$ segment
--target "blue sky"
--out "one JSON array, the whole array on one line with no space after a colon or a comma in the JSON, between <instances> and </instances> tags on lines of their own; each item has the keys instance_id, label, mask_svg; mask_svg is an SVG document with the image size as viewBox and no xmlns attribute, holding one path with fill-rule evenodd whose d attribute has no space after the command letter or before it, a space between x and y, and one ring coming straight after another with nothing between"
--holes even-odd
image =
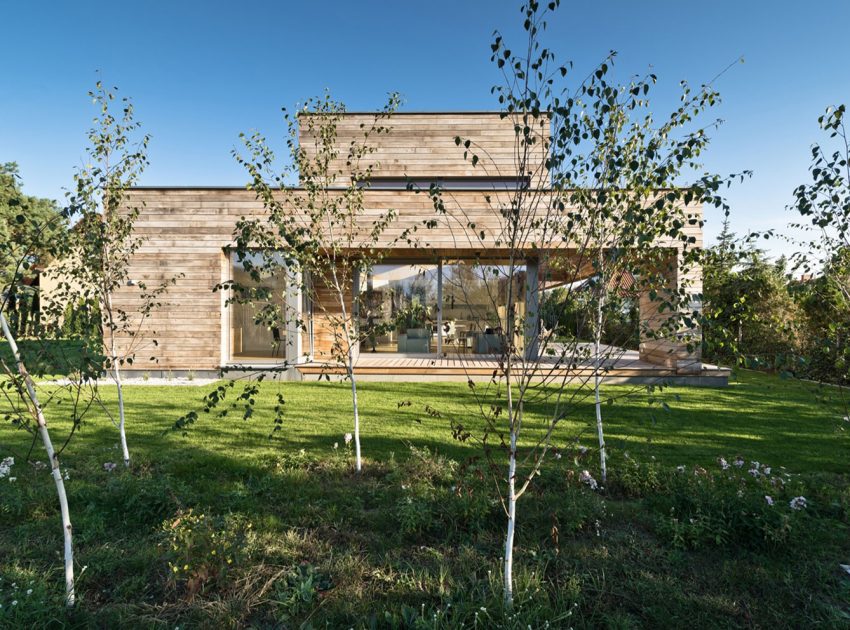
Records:
<instances>
[{"instance_id":1,"label":"blue sky","mask_svg":"<svg viewBox=\"0 0 850 630\"><path fill-rule=\"evenodd\" d=\"M244 185L246 177L230 155L240 132L258 129L271 136L282 133L279 111L327 88L353 110L380 107L389 91L401 91L407 110L495 109L489 89L499 79L488 58L493 29L501 30L509 43L522 37L518 3L499 0L286 2L145 1L141 2L0 2L5 29L0 42L0 161L18 161L28 194L61 198L83 156L85 133L95 112L86 94L99 76L133 98L139 118L153 138L143 185ZM850 5L849 0L826 0L817 4L798 1L597 0L593 2L565 1L551 20L546 42L562 60L572 59L580 69L593 67L611 48L619 51L615 75L623 81L650 68L660 77L654 103L664 112L674 104L680 78L697 85L709 80L739 56L745 57L716 83L724 101L715 113L725 120L705 160L707 168L724 173L753 169L754 178L729 190L735 230L782 228L792 217L784 210L796 185L806 180L810 143L820 138L816 118L828 104L850 101L850 49L847 45ZM709 242L719 229L720 216L707 212Z\"/></svg>"}]
</instances>

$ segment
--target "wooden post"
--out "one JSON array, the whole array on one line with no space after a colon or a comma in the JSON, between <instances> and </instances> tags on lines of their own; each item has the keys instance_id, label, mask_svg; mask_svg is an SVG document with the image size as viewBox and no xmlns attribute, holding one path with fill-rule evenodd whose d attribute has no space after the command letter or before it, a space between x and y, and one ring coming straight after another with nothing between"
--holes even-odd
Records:
<instances>
[{"instance_id":1,"label":"wooden post","mask_svg":"<svg viewBox=\"0 0 850 630\"><path fill-rule=\"evenodd\" d=\"M443 300L443 262L441 257L438 261L437 273L437 327L438 331L437 342L437 352L438 356L442 356L443 350L443 314L442 310Z\"/></svg>"},{"instance_id":2,"label":"wooden post","mask_svg":"<svg viewBox=\"0 0 850 630\"><path fill-rule=\"evenodd\" d=\"M539 354L539 332L540 328L539 317L539 265L537 259L526 259L526 304L524 320L525 330L525 357L527 361L537 361Z\"/></svg>"}]
</instances>

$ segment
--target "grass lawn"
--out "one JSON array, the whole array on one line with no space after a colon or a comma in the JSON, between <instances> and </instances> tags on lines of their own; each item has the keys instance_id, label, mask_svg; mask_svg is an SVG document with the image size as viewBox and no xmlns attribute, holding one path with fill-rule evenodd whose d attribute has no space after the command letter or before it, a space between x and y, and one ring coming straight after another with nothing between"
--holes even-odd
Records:
<instances>
[{"instance_id":1,"label":"grass lawn","mask_svg":"<svg viewBox=\"0 0 850 630\"><path fill-rule=\"evenodd\" d=\"M23 462L32 437L7 422L0 426L0 458L14 455L13 482L0 478L0 627L400 627L602 627L850 627L850 578L837 565L850 563L850 434L840 406L814 386L747 372L725 389L674 388L652 395L626 387L607 387L618 399L605 409L607 440L612 452L609 485L596 493L578 480L580 470L598 471L596 450L581 455L576 446L594 445L593 408L583 403L571 409L558 439L566 456L551 460L530 493L520 500L516 563L517 605L511 613L500 608L500 558L504 521L488 471L473 446L451 439L450 419L475 431L481 424L466 384L363 383L360 388L364 473L355 476L343 437L351 429L350 394L345 383L263 383L253 417L244 421L239 406L223 418L201 413L186 435L168 430L180 415L197 408L209 387L127 387L128 429L133 471L104 471L103 463L120 461L116 429L94 413L63 454L76 543L79 607L69 616L61 608L61 532L52 480L47 473ZM55 443L67 435L68 402L56 402L47 409ZM552 402L537 400L525 406L528 435L533 437ZM282 430L270 438L278 392L285 398ZM788 500L803 494L809 507L791 511ZM732 463L739 455L747 464L721 471L719 456ZM762 463L758 478L747 473L752 459Z\"/></svg>"}]
</instances>

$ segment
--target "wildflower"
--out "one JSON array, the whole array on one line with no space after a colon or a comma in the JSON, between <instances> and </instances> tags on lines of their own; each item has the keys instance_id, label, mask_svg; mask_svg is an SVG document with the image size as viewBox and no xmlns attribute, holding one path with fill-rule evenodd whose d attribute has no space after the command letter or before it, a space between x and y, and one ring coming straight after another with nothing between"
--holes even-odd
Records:
<instances>
[{"instance_id":1,"label":"wildflower","mask_svg":"<svg viewBox=\"0 0 850 630\"><path fill-rule=\"evenodd\" d=\"M334 450L337 450L339 445L338 446L338 442L334 442L333 447Z\"/></svg>"},{"instance_id":2,"label":"wildflower","mask_svg":"<svg viewBox=\"0 0 850 630\"><path fill-rule=\"evenodd\" d=\"M64 475L64 480L69 480L69 472L66 468Z\"/></svg>"},{"instance_id":3,"label":"wildflower","mask_svg":"<svg viewBox=\"0 0 850 630\"><path fill-rule=\"evenodd\" d=\"M346 445L350 444L353 438L352 434L347 432L344 436L344 440Z\"/></svg>"},{"instance_id":4,"label":"wildflower","mask_svg":"<svg viewBox=\"0 0 850 630\"><path fill-rule=\"evenodd\" d=\"M560 460L562 456L560 452L556 452L554 456L555 458L556 459Z\"/></svg>"},{"instance_id":5,"label":"wildflower","mask_svg":"<svg viewBox=\"0 0 850 630\"><path fill-rule=\"evenodd\" d=\"M727 470L731 467L730 466L723 456L718 459L718 462L722 470Z\"/></svg>"},{"instance_id":6,"label":"wildflower","mask_svg":"<svg viewBox=\"0 0 850 630\"><path fill-rule=\"evenodd\" d=\"M807 508L807 501L804 496L799 496L792 499L789 503L789 507L794 510L799 510Z\"/></svg>"},{"instance_id":7,"label":"wildflower","mask_svg":"<svg viewBox=\"0 0 850 630\"><path fill-rule=\"evenodd\" d=\"M766 475L770 475L771 473L771 467L767 466L766 465L763 469L763 473Z\"/></svg>"},{"instance_id":8,"label":"wildflower","mask_svg":"<svg viewBox=\"0 0 850 630\"><path fill-rule=\"evenodd\" d=\"M10 477L8 478L9 482L15 482L17 478L18 477Z\"/></svg>"},{"instance_id":9,"label":"wildflower","mask_svg":"<svg viewBox=\"0 0 850 630\"><path fill-rule=\"evenodd\" d=\"M774 505L774 501L771 496L767 495L764 496L764 497L766 501L769 506L773 506Z\"/></svg>"},{"instance_id":10,"label":"wildflower","mask_svg":"<svg viewBox=\"0 0 850 630\"><path fill-rule=\"evenodd\" d=\"M744 459L740 456L737 456L734 462L734 465L739 468L743 467L744 463L745 463Z\"/></svg>"},{"instance_id":11,"label":"wildflower","mask_svg":"<svg viewBox=\"0 0 850 630\"><path fill-rule=\"evenodd\" d=\"M13 600L11 603L12 606L16 606L18 603L18 601L17 600Z\"/></svg>"},{"instance_id":12,"label":"wildflower","mask_svg":"<svg viewBox=\"0 0 850 630\"><path fill-rule=\"evenodd\" d=\"M579 445L578 448L579 453L582 455L586 454L588 452L589 448L583 445Z\"/></svg>"},{"instance_id":13,"label":"wildflower","mask_svg":"<svg viewBox=\"0 0 850 630\"><path fill-rule=\"evenodd\" d=\"M580 473L579 480L589 486L591 490L596 490L598 487L598 483L587 470L584 470Z\"/></svg>"},{"instance_id":14,"label":"wildflower","mask_svg":"<svg viewBox=\"0 0 850 630\"><path fill-rule=\"evenodd\" d=\"M15 461L13 457L8 457L0 461L0 479L7 474L13 465L14 465Z\"/></svg>"},{"instance_id":15,"label":"wildflower","mask_svg":"<svg viewBox=\"0 0 850 630\"><path fill-rule=\"evenodd\" d=\"M760 467L760 463L757 461L751 461L751 468L758 470Z\"/></svg>"},{"instance_id":16,"label":"wildflower","mask_svg":"<svg viewBox=\"0 0 850 630\"><path fill-rule=\"evenodd\" d=\"M116 469L116 464L112 462L107 462L103 464L103 469L107 472L111 472Z\"/></svg>"},{"instance_id":17,"label":"wildflower","mask_svg":"<svg viewBox=\"0 0 850 630\"><path fill-rule=\"evenodd\" d=\"M680 465L675 469L680 473L684 473L685 471L685 467L684 465Z\"/></svg>"},{"instance_id":18,"label":"wildflower","mask_svg":"<svg viewBox=\"0 0 850 630\"><path fill-rule=\"evenodd\" d=\"M698 476L702 475L707 477L708 473L705 469L700 466L695 466L694 469L694 474Z\"/></svg>"},{"instance_id":19,"label":"wildflower","mask_svg":"<svg viewBox=\"0 0 850 630\"><path fill-rule=\"evenodd\" d=\"M756 477L758 477L760 474L759 470L756 468L751 468L748 472L751 476Z\"/></svg>"},{"instance_id":20,"label":"wildflower","mask_svg":"<svg viewBox=\"0 0 850 630\"><path fill-rule=\"evenodd\" d=\"M26 591L26 595L29 596L32 594L33 590L32 588L31 588Z\"/></svg>"}]
</instances>

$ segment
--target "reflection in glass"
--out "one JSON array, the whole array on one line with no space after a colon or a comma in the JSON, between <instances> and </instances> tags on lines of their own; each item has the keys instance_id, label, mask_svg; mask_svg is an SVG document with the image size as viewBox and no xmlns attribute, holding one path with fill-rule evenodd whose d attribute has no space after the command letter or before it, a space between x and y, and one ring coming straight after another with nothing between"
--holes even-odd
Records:
<instances>
[{"instance_id":1,"label":"reflection in glass","mask_svg":"<svg viewBox=\"0 0 850 630\"><path fill-rule=\"evenodd\" d=\"M375 266L361 283L360 304L360 326L366 337L361 344L361 352L425 353L436 352L437 334L436 327L437 281L438 265L383 265Z\"/></svg>"},{"instance_id":2,"label":"reflection in glass","mask_svg":"<svg viewBox=\"0 0 850 630\"><path fill-rule=\"evenodd\" d=\"M526 269L524 265L515 265L512 279L509 273L509 266L502 264L486 264L473 261L447 261L443 266L443 351L447 353L500 354L510 333L511 324L510 319L509 296L514 309L513 313L514 345L519 350L523 349L522 320L525 314L526 288Z\"/></svg>"},{"instance_id":3,"label":"reflection in glass","mask_svg":"<svg viewBox=\"0 0 850 630\"><path fill-rule=\"evenodd\" d=\"M241 297L239 301L230 304L231 322L231 358L235 360L258 359L283 359L286 355L286 321L285 304L287 285L287 274L279 261L272 273L265 273L260 276L259 281L254 280L246 269L246 264L238 260L236 254L231 254L231 277L236 284L244 289L238 292ZM264 266L260 254L249 254L248 259L249 265Z\"/></svg>"}]
</instances>

